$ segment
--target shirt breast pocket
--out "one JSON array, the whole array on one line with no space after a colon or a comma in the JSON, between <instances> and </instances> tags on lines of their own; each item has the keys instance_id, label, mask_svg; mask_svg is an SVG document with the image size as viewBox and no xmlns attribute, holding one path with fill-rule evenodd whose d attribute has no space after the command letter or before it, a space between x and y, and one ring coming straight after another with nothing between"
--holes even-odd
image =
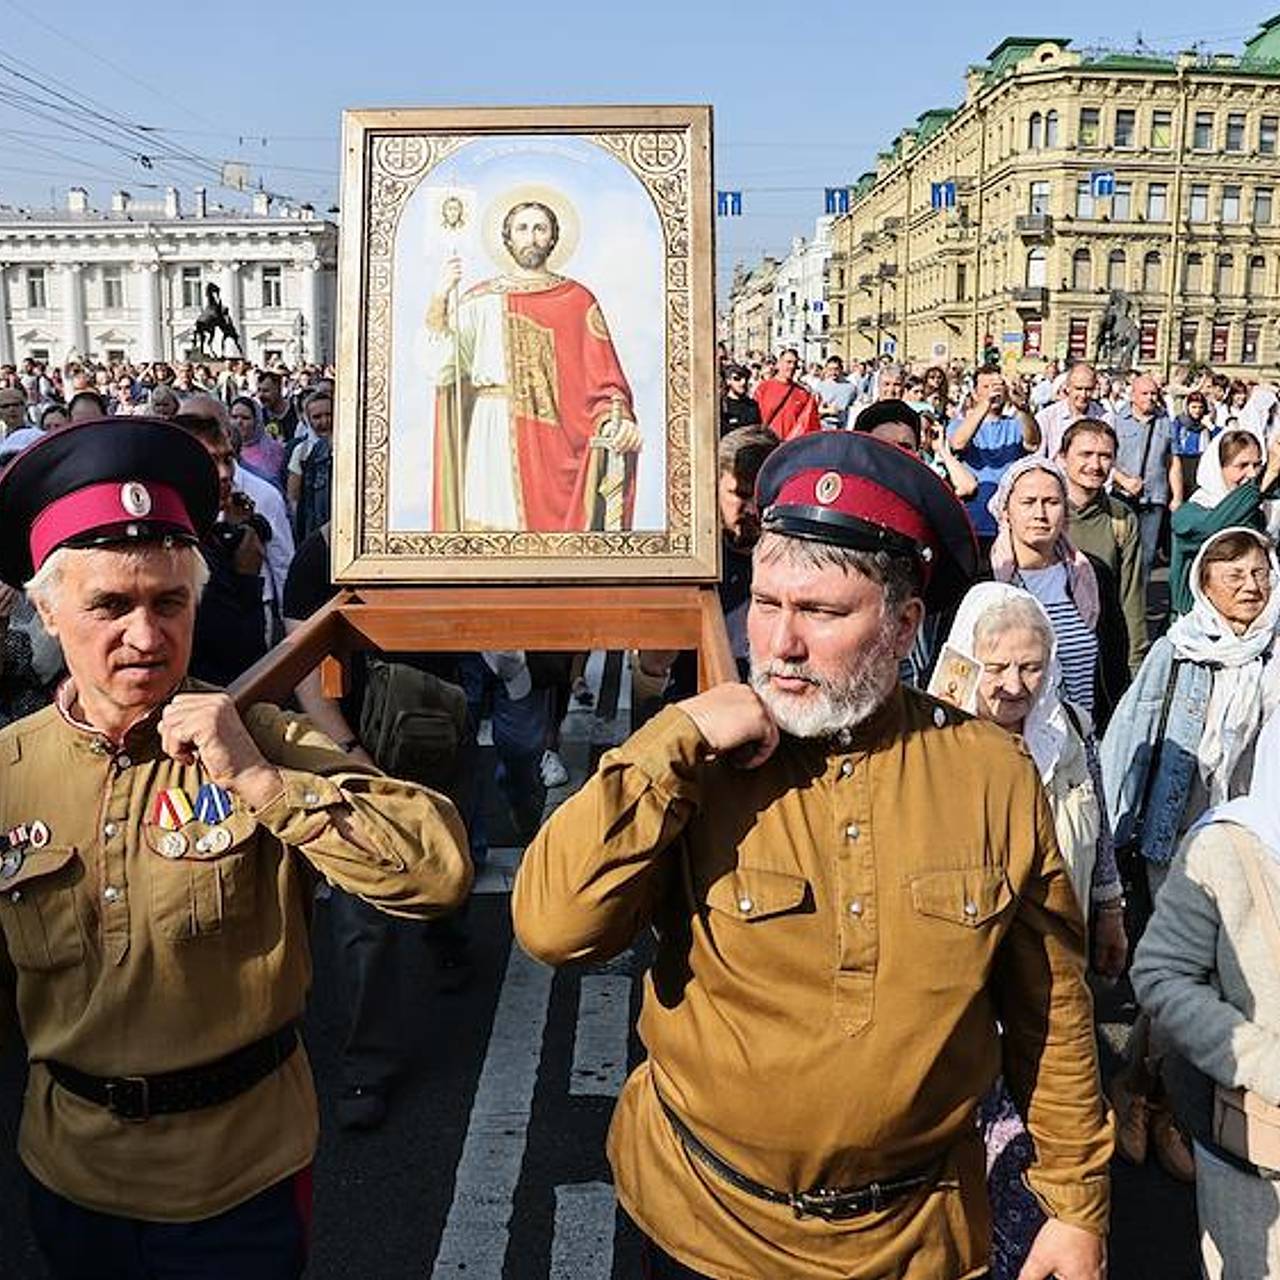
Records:
<instances>
[{"instance_id":1,"label":"shirt breast pocket","mask_svg":"<svg viewBox=\"0 0 1280 1280\"><path fill-rule=\"evenodd\" d=\"M753 924L809 912L813 909L812 896L808 882L804 877L789 873L758 868L739 866L710 885L705 894L706 905L715 913L743 922Z\"/></svg>"},{"instance_id":2,"label":"shirt breast pocket","mask_svg":"<svg viewBox=\"0 0 1280 1280\"><path fill-rule=\"evenodd\" d=\"M0 922L11 959L18 969L54 971L81 963L85 954L85 945L76 906L76 887L84 877L84 867L75 846L48 846L40 850L28 850L18 871L0 883Z\"/></svg>"},{"instance_id":3,"label":"shirt breast pocket","mask_svg":"<svg viewBox=\"0 0 1280 1280\"><path fill-rule=\"evenodd\" d=\"M256 907L257 879L264 869L258 866L260 852L257 821L248 813L236 811L214 829L195 822L182 829L186 848L181 858L165 854L166 837L172 834L149 824L144 827L144 840L150 852L149 869L152 930L163 939L180 942L221 935L254 919ZM205 838L213 831L224 831L227 836L211 841Z\"/></svg>"},{"instance_id":4,"label":"shirt breast pocket","mask_svg":"<svg viewBox=\"0 0 1280 1280\"><path fill-rule=\"evenodd\" d=\"M1003 867L981 867L932 871L912 876L908 885L916 926L912 931L918 955L935 957L936 962L928 966L929 981L935 988L971 990L984 983L1015 897Z\"/></svg>"}]
</instances>

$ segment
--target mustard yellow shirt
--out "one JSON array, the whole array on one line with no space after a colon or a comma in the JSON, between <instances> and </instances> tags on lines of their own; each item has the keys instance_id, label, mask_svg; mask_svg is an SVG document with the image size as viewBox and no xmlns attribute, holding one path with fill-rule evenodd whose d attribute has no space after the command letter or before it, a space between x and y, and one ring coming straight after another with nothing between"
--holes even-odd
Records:
<instances>
[{"instance_id":1,"label":"mustard yellow shirt","mask_svg":"<svg viewBox=\"0 0 1280 1280\"><path fill-rule=\"evenodd\" d=\"M394 914L423 919L460 903L469 889L471 870L463 827L448 799L355 764L304 719L260 704L245 719L253 739L285 779L282 792L256 812L234 798L232 815L219 825L190 820L181 829L188 855L166 858L154 801L163 790L179 787L193 805L207 776L162 754L153 719L133 729L119 747L53 706L0 731L0 831L39 820L49 829L45 847L27 848L19 869L0 878L0 995L15 1002L31 1065L19 1136L19 1155L37 1180L90 1209L149 1220L190 1221L218 1214L310 1163L319 1122L310 1069L301 1047L272 1075L224 1105L130 1123L54 1084L43 1063L51 1059L100 1076L148 1075L207 1064L301 1017L311 976L308 927L316 874ZM219 853L196 848L214 825L224 827L231 839ZM343 825L371 851L345 837Z\"/></svg>"},{"instance_id":2,"label":"mustard yellow shirt","mask_svg":"<svg viewBox=\"0 0 1280 1280\"><path fill-rule=\"evenodd\" d=\"M650 1055L627 1082L612 1123L609 1148L620 1201L642 1228L685 1265L722 1280L960 1279L986 1272L989 1228L982 1147L973 1122L976 1104L1002 1070L1027 1119L1039 1153L1029 1183L1049 1213L1099 1234L1107 1228L1112 1135L1099 1086L1090 997L1084 981L1084 928L1034 765L1015 738L901 687L872 721L840 742L783 741L763 767L744 771L708 758L707 745L686 713L670 707L602 761L596 776L552 817L525 854L512 895L516 931L526 950L551 964L611 957L652 926L658 951L645 985L640 1033ZM746 1176L780 1191L856 1186L937 1164L936 1184L845 1223L806 1217L735 1190L685 1151L658 1105L655 1086L701 1140Z\"/></svg>"}]
</instances>

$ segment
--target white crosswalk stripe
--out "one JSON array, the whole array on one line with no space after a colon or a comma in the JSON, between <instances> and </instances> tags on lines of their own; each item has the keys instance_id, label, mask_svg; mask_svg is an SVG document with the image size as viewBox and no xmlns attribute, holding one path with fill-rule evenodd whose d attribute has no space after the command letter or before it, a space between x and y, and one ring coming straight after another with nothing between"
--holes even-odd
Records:
<instances>
[{"instance_id":1,"label":"white crosswalk stripe","mask_svg":"<svg viewBox=\"0 0 1280 1280\"><path fill-rule=\"evenodd\" d=\"M454 1195L432 1273L434 1278L466 1276L468 1280L500 1280L509 1239L510 1218L524 1155L554 971L530 958L513 943L455 1180Z\"/></svg>"},{"instance_id":2,"label":"white crosswalk stripe","mask_svg":"<svg viewBox=\"0 0 1280 1280\"><path fill-rule=\"evenodd\" d=\"M573 1063L570 1078L570 1092L574 1095L599 1095L617 1097L626 1075L630 1001L632 977L622 975L588 975L581 978Z\"/></svg>"},{"instance_id":3,"label":"white crosswalk stripe","mask_svg":"<svg viewBox=\"0 0 1280 1280\"><path fill-rule=\"evenodd\" d=\"M594 1182L556 1187L555 1226L549 1275L549 1280L609 1280L613 1267L615 1216L615 1201L612 1187L605 1183Z\"/></svg>"}]
</instances>

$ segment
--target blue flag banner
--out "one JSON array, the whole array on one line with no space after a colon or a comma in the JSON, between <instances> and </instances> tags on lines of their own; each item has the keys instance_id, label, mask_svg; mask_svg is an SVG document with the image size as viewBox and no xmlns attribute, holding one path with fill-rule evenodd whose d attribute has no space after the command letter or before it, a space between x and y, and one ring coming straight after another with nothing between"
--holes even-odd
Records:
<instances>
[{"instance_id":1,"label":"blue flag banner","mask_svg":"<svg viewBox=\"0 0 1280 1280\"><path fill-rule=\"evenodd\" d=\"M742 212L742 191L717 191L717 215L722 217L741 216Z\"/></svg>"}]
</instances>

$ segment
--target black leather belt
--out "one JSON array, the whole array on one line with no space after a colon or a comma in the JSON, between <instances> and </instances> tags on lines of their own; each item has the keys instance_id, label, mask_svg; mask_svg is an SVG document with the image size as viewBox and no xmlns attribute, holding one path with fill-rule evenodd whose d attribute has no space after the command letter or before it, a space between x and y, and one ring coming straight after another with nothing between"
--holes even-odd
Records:
<instances>
[{"instance_id":1,"label":"black leather belt","mask_svg":"<svg viewBox=\"0 0 1280 1280\"><path fill-rule=\"evenodd\" d=\"M151 1076L103 1077L91 1075L61 1062L46 1060L44 1064L57 1084L82 1098L104 1107L121 1120L141 1122L154 1115L171 1114L211 1107L232 1100L274 1072L296 1050L298 1042L296 1023L292 1023L209 1064Z\"/></svg>"},{"instance_id":2,"label":"black leather belt","mask_svg":"<svg viewBox=\"0 0 1280 1280\"><path fill-rule=\"evenodd\" d=\"M753 1197L772 1203L791 1207L797 1218L812 1216L831 1221L839 1221L879 1210L889 1201L935 1182L938 1165L856 1188L831 1188L819 1187L800 1193L783 1192L759 1183L738 1171L699 1139L670 1106L654 1084L655 1093L663 1110L686 1150L726 1182Z\"/></svg>"}]
</instances>

